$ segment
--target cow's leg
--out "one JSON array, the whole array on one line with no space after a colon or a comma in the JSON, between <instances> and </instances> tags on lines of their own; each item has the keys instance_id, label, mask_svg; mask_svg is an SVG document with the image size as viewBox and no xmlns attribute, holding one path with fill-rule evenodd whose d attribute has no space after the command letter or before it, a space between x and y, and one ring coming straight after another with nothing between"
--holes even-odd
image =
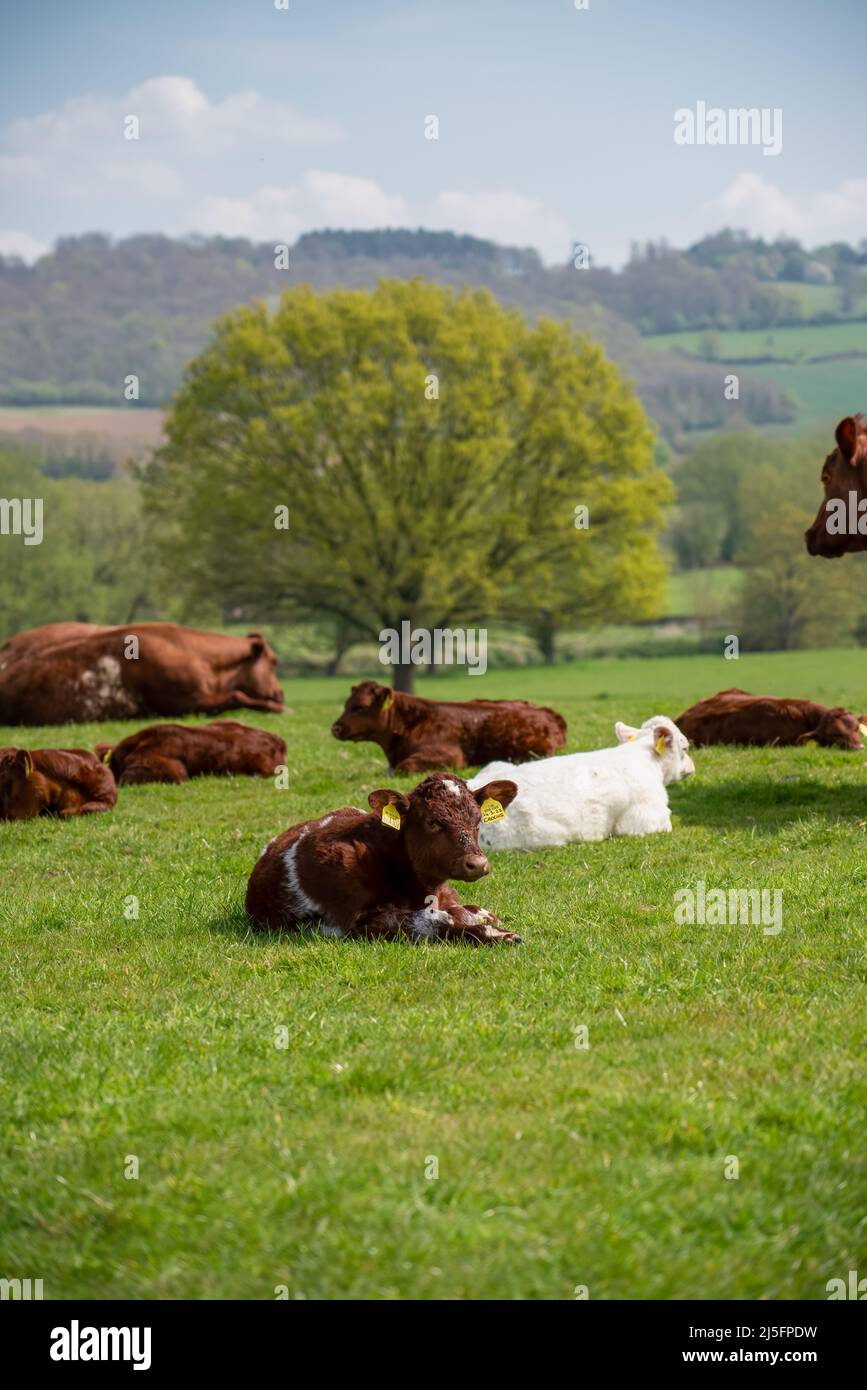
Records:
<instances>
[{"instance_id":1,"label":"cow's leg","mask_svg":"<svg viewBox=\"0 0 867 1390\"><path fill-rule=\"evenodd\" d=\"M414 773L440 770L448 768L462 768L467 766L463 751L456 745L426 746L423 751L410 754L394 765L394 771L402 773Z\"/></svg>"},{"instance_id":2,"label":"cow's leg","mask_svg":"<svg viewBox=\"0 0 867 1390\"><path fill-rule=\"evenodd\" d=\"M279 702L252 697L239 690L228 691L196 695L191 708L201 712L219 713L242 708L274 713L283 713L285 706Z\"/></svg>"},{"instance_id":3,"label":"cow's leg","mask_svg":"<svg viewBox=\"0 0 867 1390\"><path fill-rule=\"evenodd\" d=\"M127 764L120 775L118 785L124 786L154 782L173 783L180 783L189 779L186 767L180 760L156 755L150 755L144 760Z\"/></svg>"}]
</instances>

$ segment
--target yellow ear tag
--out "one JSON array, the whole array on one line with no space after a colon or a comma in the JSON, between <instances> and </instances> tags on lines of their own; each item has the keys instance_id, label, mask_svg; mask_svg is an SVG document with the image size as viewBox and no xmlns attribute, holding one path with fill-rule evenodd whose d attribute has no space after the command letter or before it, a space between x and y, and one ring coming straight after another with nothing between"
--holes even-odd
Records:
<instances>
[{"instance_id":1,"label":"yellow ear tag","mask_svg":"<svg viewBox=\"0 0 867 1390\"><path fill-rule=\"evenodd\" d=\"M400 815L396 807L392 803L388 803L382 808L381 819L383 823L395 829L399 829L401 825Z\"/></svg>"},{"instance_id":2,"label":"yellow ear tag","mask_svg":"<svg viewBox=\"0 0 867 1390\"><path fill-rule=\"evenodd\" d=\"M816 739L806 739L802 745L804 747L817 747L818 745Z\"/></svg>"},{"instance_id":3,"label":"yellow ear tag","mask_svg":"<svg viewBox=\"0 0 867 1390\"><path fill-rule=\"evenodd\" d=\"M628 737L627 741L635 741L636 739L636 735L631 733Z\"/></svg>"},{"instance_id":4,"label":"yellow ear tag","mask_svg":"<svg viewBox=\"0 0 867 1390\"><path fill-rule=\"evenodd\" d=\"M665 735L661 733L658 737L655 746L655 750L658 755L662 756L665 747L666 741Z\"/></svg>"},{"instance_id":5,"label":"yellow ear tag","mask_svg":"<svg viewBox=\"0 0 867 1390\"><path fill-rule=\"evenodd\" d=\"M390 707L392 700L392 694L393 693L389 692L386 697L381 707L382 711L386 710Z\"/></svg>"},{"instance_id":6,"label":"yellow ear tag","mask_svg":"<svg viewBox=\"0 0 867 1390\"><path fill-rule=\"evenodd\" d=\"M102 761L104 764L108 765L110 762L113 750L110 747L103 756Z\"/></svg>"},{"instance_id":7,"label":"yellow ear tag","mask_svg":"<svg viewBox=\"0 0 867 1390\"><path fill-rule=\"evenodd\" d=\"M25 753L24 769L26 778L30 778L33 771L33 765L29 754Z\"/></svg>"},{"instance_id":8,"label":"yellow ear tag","mask_svg":"<svg viewBox=\"0 0 867 1390\"><path fill-rule=\"evenodd\" d=\"M481 806L481 812L483 823L490 823L498 821L505 818L506 813L502 805L498 800L489 797L484 800Z\"/></svg>"},{"instance_id":9,"label":"yellow ear tag","mask_svg":"<svg viewBox=\"0 0 867 1390\"><path fill-rule=\"evenodd\" d=\"M862 736L867 737L867 727L863 724L859 723L859 731Z\"/></svg>"}]
</instances>

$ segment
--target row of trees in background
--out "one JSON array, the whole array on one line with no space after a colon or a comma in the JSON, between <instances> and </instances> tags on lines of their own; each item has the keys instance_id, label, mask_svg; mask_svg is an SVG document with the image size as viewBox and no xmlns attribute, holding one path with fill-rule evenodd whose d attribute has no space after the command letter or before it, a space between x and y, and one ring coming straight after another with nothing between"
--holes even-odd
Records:
<instances>
[{"instance_id":1,"label":"row of trees in background","mask_svg":"<svg viewBox=\"0 0 867 1390\"><path fill-rule=\"evenodd\" d=\"M641 347L641 335L682 329L769 328L810 318L810 309L780 273L804 280L814 262L838 289L838 305L823 300L825 319L847 312L867 289L867 269L857 248L830 247L809 254L793 242L766 244L724 231L683 251L660 245L643 249L619 272L594 267L579 269L568 263L546 268L534 252L450 233L390 230L375 232L320 232L302 236L278 267L273 246L232 238L137 236L115 243L97 233L62 240L33 266L0 256L0 404L76 403L122 404L125 374L137 373L141 403L161 407L177 387L186 363L206 343L212 321L235 305L259 297L273 304L287 286L373 288L382 277L420 278L458 288L465 284L490 289L503 304L518 308L532 320L543 314L565 319L597 338L636 381L642 400L669 440L677 445L682 431L727 424L732 416L712 369ZM778 385L753 378L744 387L738 410L750 424L792 419L792 406Z\"/></svg>"}]
</instances>

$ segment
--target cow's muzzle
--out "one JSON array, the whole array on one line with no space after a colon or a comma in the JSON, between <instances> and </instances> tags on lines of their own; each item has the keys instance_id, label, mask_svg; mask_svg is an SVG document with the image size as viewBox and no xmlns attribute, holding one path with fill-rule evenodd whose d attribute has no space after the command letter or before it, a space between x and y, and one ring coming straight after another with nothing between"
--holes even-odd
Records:
<instances>
[{"instance_id":1,"label":"cow's muzzle","mask_svg":"<svg viewBox=\"0 0 867 1390\"><path fill-rule=\"evenodd\" d=\"M490 873L490 863L484 855L470 855L465 858L463 867L462 876L463 881L474 881Z\"/></svg>"}]
</instances>

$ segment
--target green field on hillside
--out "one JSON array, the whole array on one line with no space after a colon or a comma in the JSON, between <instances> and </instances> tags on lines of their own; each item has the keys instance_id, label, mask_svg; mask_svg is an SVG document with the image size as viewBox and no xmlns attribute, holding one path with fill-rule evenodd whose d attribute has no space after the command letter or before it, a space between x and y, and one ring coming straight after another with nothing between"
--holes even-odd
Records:
<instances>
[{"instance_id":1,"label":"green field on hillside","mask_svg":"<svg viewBox=\"0 0 867 1390\"><path fill-rule=\"evenodd\" d=\"M817 357L849 353L867 354L867 322L847 322L841 323L749 330L693 330L669 334L649 335L641 340L650 348L665 351L679 351L704 360L720 360L731 361L772 357L796 363ZM712 355L707 352L708 343L712 345Z\"/></svg>"},{"instance_id":2,"label":"green field on hillside","mask_svg":"<svg viewBox=\"0 0 867 1390\"><path fill-rule=\"evenodd\" d=\"M498 911L525 944L497 949L324 940L313 933L263 939L250 932L241 908L247 876L264 843L291 822L364 800L371 789L394 782L374 745L338 745L328 730L347 692L345 679L288 682L285 717L250 717L287 737L291 788L241 778L125 789L111 815L0 825L2 992L0 1040L0 1259L4 1273L41 1276L47 1298L273 1298L280 1285L294 1298L569 1299L585 1284L592 1298L826 1298L825 1282L867 1265L864 1028L867 777L863 755L814 748L698 750L696 777L671 789L673 834L495 856L490 879L458 891ZM521 696L554 704L570 721L569 750L607 745L616 717L635 723L731 684L867 708L865 654L848 652L607 662L439 679L423 688L442 697ZM782 890L783 928L776 936L757 926L677 925L673 894L696 885ZM123 725L0 731L2 744L88 744L133 728ZM589 1028L589 1049L575 1047L580 1027Z\"/></svg>"}]
</instances>

